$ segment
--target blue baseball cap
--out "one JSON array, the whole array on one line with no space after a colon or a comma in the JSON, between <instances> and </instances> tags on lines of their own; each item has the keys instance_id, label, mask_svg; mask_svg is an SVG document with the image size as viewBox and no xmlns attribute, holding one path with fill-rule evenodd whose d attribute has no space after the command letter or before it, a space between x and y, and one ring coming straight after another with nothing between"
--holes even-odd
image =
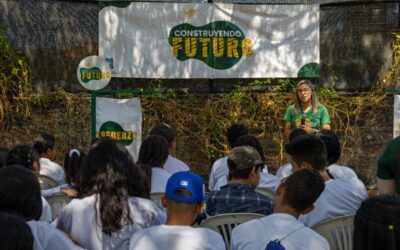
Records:
<instances>
[{"instance_id":1,"label":"blue baseball cap","mask_svg":"<svg viewBox=\"0 0 400 250\"><path fill-rule=\"evenodd\" d=\"M192 172L188 171L186 172L178 172L172 175L169 179L167 183L165 196L168 198L189 203L200 203L208 199L205 193L205 185L203 179L198 175ZM181 189L185 190L190 193L191 197L185 196L176 191Z\"/></svg>"}]
</instances>

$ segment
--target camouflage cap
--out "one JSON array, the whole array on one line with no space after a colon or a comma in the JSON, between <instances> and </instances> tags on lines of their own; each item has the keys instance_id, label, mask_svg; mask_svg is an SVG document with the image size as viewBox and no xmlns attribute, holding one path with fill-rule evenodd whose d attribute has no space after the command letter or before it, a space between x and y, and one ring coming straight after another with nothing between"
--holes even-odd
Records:
<instances>
[{"instance_id":1,"label":"camouflage cap","mask_svg":"<svg viewBox=\"0 0 400 250\"><path fill-rule=\"evenodd\" d=\"M232 160L235 164L237 169L245 169L260 165L266 163L262 161L261 157L257 151L257 150L250 146L243 146L239 147L236 147L230 151L228 155L228 159Z\"/></svg>"}]
</instances>

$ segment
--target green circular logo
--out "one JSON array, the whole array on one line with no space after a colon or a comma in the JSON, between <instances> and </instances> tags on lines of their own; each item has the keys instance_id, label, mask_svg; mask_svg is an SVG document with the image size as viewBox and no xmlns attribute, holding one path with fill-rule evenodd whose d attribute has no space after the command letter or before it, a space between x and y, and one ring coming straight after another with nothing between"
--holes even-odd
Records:
<instances>
[{"instance_id":1,"label":"green circular logo","mask_svg":"<svg viewBox=\"0 0 400 250\"><path fill-rule=\"evenodd\" d=\"M107 86L107 85L111 79L111 71L110 67L108 63L104 58L97 56L90 56L83 59L80 63L77 70L77 77L81 85L85 88L91 90L99 90Z\"/></svg>"}]
</instances>

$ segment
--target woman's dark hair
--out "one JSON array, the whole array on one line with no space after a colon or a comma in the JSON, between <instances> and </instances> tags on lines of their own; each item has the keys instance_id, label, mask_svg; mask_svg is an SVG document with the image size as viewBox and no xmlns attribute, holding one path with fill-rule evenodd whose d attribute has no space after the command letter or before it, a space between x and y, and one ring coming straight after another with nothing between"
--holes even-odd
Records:
<instances>
[{"instance_id":1,"label":"woman's dark hair","mask_svg":"<svg viewBox=\"0 0 400 250\"><path fill-rule=\"evenodd\" d=\"M79 172L82 164L86 156L84 152L82 152L76 149L72 149L65 155L64 162L64 168L66 175L66 182L71 185L74 184L74 185L78 184L79 180Z\"/></svg>"},{"instance_id":2,"label":"woman's dark hair","mask_svg":"<svg viewBox=\"0 0 400 250\"><path fill-rule=\"evenodd\" d=\"M41 156L44 152L45 154L49 149L54 148L55 144L55 140L54 136L51 135L46 133L42 133L37 137L35 138L33 142L33 146L38 152Z\"/></svg>"},{"instance_id":3,"label":"woman's dark hair","mask_svg":"<svg viewBox=\"0 0 400 250\"><path fill-rule=\"evenodd\" d=\"M6 164L6 158L9 152L9 149L5 147L1 146L0 147L0 168L4 167Z\"/></svg>"},{"instance_id":4,"label":"woman's dark hair","mask_svg":"<svg viewBox=\"0 0 400 250\"><path fill-rule=\"evenodd\" d=\"M353 242L354 246L354 250L384 249L387 250L396 250L400 248L400 195L383 195L369 198L362 203L356 214L354 222L354 238Z\"/></svg>"},{"instance_id":5,"label":"woman's dark hair","mask_svg":"<svg viewBox=\"0 0 400 250\"><path fill-rule=\"evenodd\" d=\"M11 214L5 213L0 213L0 250L33 250L33 245L34 239L30 228L28 224L19 216Z\"/></svg>"},{"instance_id":6,"label":"woman's dark hair","mask_svg":"<svg viewBox=\"0 0 400 250\"><path fill-rule=\"evenodd\" d=\"M237 139L241 136L245 135L249 133L248 129L245 125L241 124L233 124L232 126L228 128L226 135L228 140L229 145L232 149L234 147Z\"/></svg>"},{"instance_id":7,"label":"woman's dark hair","mask_svg":"<svg viewBox=\"0 0 400 250\"><path fill-rule=\"evenodd\" d=\"M130 154L124 146L109 138L102 138L95 142L91 147L81 169L80 174L79 192L81 196L85 196L97 194L94 207L97 218L98 212L101 223L102 232L108 235L120 230L123 226L128 225L133 223L130 217L130 212L128 204L128 200L129 196L133 196L145 198L149 198L149 186L143 172L140 168L136 167Z\"/></svg>"},{"instance_id":8,"label":"woman's dark hair","mask_svg":"<svg viewBox=\"0 0 400 250\"><path fill-rule=\"evenodd\" d=\"M255 136L251 135L242 135L237 139L235 144L234 147L245 146L250 146L256 149L259 154L260 154L262 161L265 161L265 157L264 153L263 148L260 142Z\"/></svg>"},{"instance_id":9,"label":"woman's dark hair","mask_svg":"<svg viewBox=\"0 0 400 250\"><path fill-rule=\"evenodd\" d=\"M340 156L340 142L338 137L333 131L325 129L321 129L318 133L318 135L322 140L325 144L326 149L327 153L327 156L328 166L337 162Z\"/></svg>"},{"instance_id":10,"label":"woman's dark hair","mask_svg":"<svg viewBox=\"0 0 400 250\"><path fill-rule=\"evenodd\" d=\"M42 211L42 203L39 183L35 174L27 169L16 165L12 165L0 169L0 212L15 213L23 217L26 221L31 220L37 220L40 218Z\"/></svg>"},{"instance_id":11,"label":"woman's dark hair","mask_svg":"<svg viewBox=\"0 0 400 250\"><path fill-rule=\"evenodd\" d=\"M142 143L140 149L137 163L141 166L145 173L147 177L150 187L151 185L152 167L163 167L168 157L169 153L168 144L167 140L163 137L158 135L149 135Z\"/></svg>"},{"instance_id":12,"label":"woman's dark hair","mask_svg":"<svg viewBox=\"0 0 400 250\"><path fill-rule=\"evenodd\" d=\"M40 158L39 154L33 147L26 145L20 145L11 149L11 150L8 154L6 160L6 164L7 166L12 165L18 165L23 167L32 171L35 171L39 169L34 169L34 165L35 163L39 165L39 158Z\"/></svg>"}]
</instances>

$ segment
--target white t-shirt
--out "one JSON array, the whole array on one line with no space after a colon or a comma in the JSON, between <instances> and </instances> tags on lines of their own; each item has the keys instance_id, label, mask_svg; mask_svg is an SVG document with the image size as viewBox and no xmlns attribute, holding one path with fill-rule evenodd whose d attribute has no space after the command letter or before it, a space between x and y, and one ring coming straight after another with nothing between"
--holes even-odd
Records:
<instances>
[{"instance_id":1,"label":"white t-shirt","mask_svg":"<svg viewBox=\"0 0 400 250\"><path fill-rule=\"evenodd\" d=\"M189 166L182 161L169 155L163 167L166 171L172 175L173 174L177 172L186 171L190 171L190 170Z\"/></svg>"},{"instance_id":2,"label":"white t-shirt","mask_svg":"<svg viewBox=\"0 0 400 250\"><path fill-rule=\"evenodd\" d=\"M157 167L153 167L152 169L151 186L151 193L165 193L166 189L167 182L171 175L165 169Z\"/></svg>"},{"instance_id":3,"label":"white t-shirt","mask_svg":"<svg viewBox=\"0 0 400 250\"><path fill-rule=\"evenodd\" d=\"M39 162L40 164L40 174L47 176L53 179L57 182L58 185L63 185L65 182L65 178L64 169L58 164L46 158L40 158Z\"/></svg>"},{"instance_id":4,"label":"white t-shirt","mask_svg":"<svg viewBox=\"0 0 400 250\"><path fill-rule=\"evenodd\" d=\"M333 164L326 168L328 169L330 174L336 179L345 179L343 180L354 178L358 178L358 177L355 172L351 168L344 166L336 164ZM276 174L276 177L280 179L280 180L288 176L292 173L292 167L291 163L287 163L279 168Z\"/></svg>"},{"instance_id":5,"label":"white t-shirt","mask_svg":"<svg viewBox=\"0 0 400 250\"><path fill-rule=\"evenodd\" d=\"M84 249L78 246L77 246L62 232L55 228L47 222L31 220L26 222L31 229L34 239L34 243L33 250L65 250Z\"/></svg>"},{"instance_id":6,"label":"white t-shirt","mask_svg":"<svg viewBox=\"0 0 400 250\"><path fill-rule=\"evenodd\" d=\"M209 178L209 189L210 191L217 190L219 189L215 189L216 185L218 181L221 177L226 177L229 173L229 169L227 163L227 161L228 157L226 156L224 157L219 159L215 161L212 167Z\"/></svg>"},{"instance_id":7,"label":"white t-shirt","mask_svg":"<svg viewBox=\"0 0 400 250\"><path fill-rule=\"evenodd\" d=\"M317 233L300 222L293 215L282 213L275 213L262 218L249 221L235 227L232 232L231 241L231 250L264 250L267 244L271 241L278 239L283 247L287 250L320 250L329 249L329 244L324 238Z\"/></svg>"},{"instance_id":8,"label":"white t-shirt","mask_svg":"<svg viewBox=\"0 0 400 250\"><path fill-rule=\"evenodd\" d=\"M154 202L146 199L135 197L129 197L128 202L130 213L130 217L133 222L134 223L124 227L119 231L109 236L104 234L99 225L101 223L99 217L95 218L95 212L94 207L95 199L95 195L81 199L73 199L59 214L54 224L60 229L70 234L84 247L90 250L96 250L101 249L106 250L110 249L127 250L129 247L129 240L136 231L155 225L159 225L165 223L166 219L164 211L159 208Z\"/></svg>"},{"instance_id":9,"label":"white t-shirt","mask_svg":"<svg viewBox=\"0 0 400 250\"><path fill-rule=\"evenodd\" d=\"M325 182L325 189L314 204L314 210L307 214L299 216L299 220L308 226L311 227L324 220L335 217L355 214L362 202L364 200L368 198L368 194L363 182L356 178L346 180L340 179L331 179Z\"/></svg>"},{"instance_id":10,"label":"white t-shirt","mask_svg":"<svg viewBox=\"0 0 400 250\"><path fill-rule=\"evenodd\" d=\"M51 208L49 204L45 198L43 197L41 197L42 203L42 212L41 216L39 220L41 221L45 221L50 222L52 221L52 217Z\"/></svg>"},{"instance_id":11,"label":"white t-shirt","mask_svg":"<svg viewBox=\"0 0 400 250\"><path fill-rule=\"evenodd\" d=\"M193 228L189 226L171 225L161 225L148 228L140 231L134 234L130 241L130 245L129 250L195 250L226 250L225 244L220 234L207 228Z\"/></svg>"}]
</instances>

